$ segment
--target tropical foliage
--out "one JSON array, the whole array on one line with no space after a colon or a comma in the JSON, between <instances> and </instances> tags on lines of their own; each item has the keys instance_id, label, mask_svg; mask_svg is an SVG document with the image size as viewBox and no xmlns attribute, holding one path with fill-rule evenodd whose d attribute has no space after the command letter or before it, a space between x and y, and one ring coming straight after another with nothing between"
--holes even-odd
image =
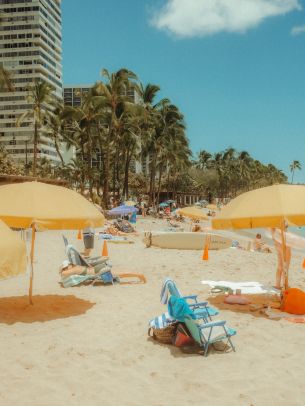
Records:
<instances>
[{"instance_id":1,"label":"tropical foliage","mask_svg":"<svg viewBox=\"0 0 305 406\"><path fill-rule=\"evenodd\" d=\"M194 187L198 190L205 191L205 194L220 197L233 197L240 193L254 189L278 183L286 183L287 179L286 175L272 164L264 164L250 156L249 152L243 151L239 152L232 148L225 149L225 151L216 153L213 155L204 150L200 151L196 160L193 161L193 168L190 175L194 183Z\"/></svg>"},{"instance_id":2,"label":"tropical foliage","mask_svg":"<svg viewBox=\"0 0 305 406\"><path fill-rule=\"evenodd\" d=\"M294 162L293 160L289 167L292 174L292 176L291 183L293 184L294 177L295 171L296 170L301 170L302 168L301 164L298 160L294 160Z\"/></svg>"},{"instance_id":3,"label":"tropical foliage","mask_svg":"<svg viewBox=\"0 0 305 406\"><path fill-rule=\"evenodd\" d=\"M15 164L9 154L0 143L0 174L9 175L20 175L22 174L24 170L23 166Z\"/></svg>"},{"instance_id":4,"label":"tropical foliage","mask_svg":"<svg viewBox=\"0 0 305 406\"><path fill-rule=\"evenodd\" d=\"M85 94L80 95L81 104L75 107L62 105L53 95L51 85L37 80L29 90L28 102L33 107L23 115L18 122L31 119L34 124L33 134L34 152L33 161L28 175L65 179L70 185L107 207L111 196L119 200L127 198L131 195L148 194L149 205L154 205L159 199L161 191L182 192L197 192L209 198L216 197L232 197L241 192L269 184L287 182L286 176L272 164L265 165L251 157L246 151L238 152L231 148L213 155L202 149L196 158L192 158L183 113L167 98L160 98L160 87L154 84L142 84L135 73L124 68L112 73L105 69L101 72L103 77ZM56 166L44 158L38 159L38 145L42 136L47 136L53 141L61 164ZM73 160L65 164L62 149L63 143L75 152ZM135 171L135 166L142 166L141 174Z\"/></svg>"}]
</instances>

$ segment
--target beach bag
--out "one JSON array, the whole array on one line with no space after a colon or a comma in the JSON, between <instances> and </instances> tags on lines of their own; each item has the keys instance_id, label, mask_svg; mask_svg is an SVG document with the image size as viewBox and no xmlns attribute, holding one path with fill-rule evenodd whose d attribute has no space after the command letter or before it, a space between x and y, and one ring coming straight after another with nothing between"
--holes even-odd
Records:
<instances>
[{"instance_id":1,"label":"beach bag","mask_svg":"<svg viewBox=\"0 0 305 406\"><path fill-rule=\"evenodd\" d=\"M174 338L173 341L173 345L175 345L177 347L181 347L194 345L194 340L189 333L185 325L181 323L179 323L177 327L176 333Z\"/></svg>"},{"instance_id":2,"label":"beach bag","mask_svg":"<svg viewBox=\"0 0 305 406\"><path fill-rule=\"evenodd\" d=\"M305 292L299 289L295 288L289 288L289 289L285 291L283 299L282 309L283 311L291 314L300 315L305 315Z\"/></svg>"},{"instance_id":3,"label":"beach bag","mask_svg":"<svg viewBox=\"0 0 305 406\"><path fill-rule=\"evenodd\" d=\"M105 272L101 273L98 277L103 283L108 284L113 284L114 280L113 274L112 274L111 270L106 270Z\"/></svg>"},{"instance_id":4,"label":"beach bag","mask_svg":"<svg viewBox=\"0 0 305 406\"><path fill-rule=\"evenodd\" d=\"M164 328L159 329L152 327L151 326L148 330L148 335L158 342L165 344L172 344L174 338L176 333L178 323L176 322Z\"/></svg>"}]
</instances>

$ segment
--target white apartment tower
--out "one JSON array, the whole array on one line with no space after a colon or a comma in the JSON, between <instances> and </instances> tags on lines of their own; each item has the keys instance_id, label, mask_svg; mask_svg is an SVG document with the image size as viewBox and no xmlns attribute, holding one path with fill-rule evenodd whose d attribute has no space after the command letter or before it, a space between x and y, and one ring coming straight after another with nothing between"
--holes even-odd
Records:
<instances>
[{"instance_id":1,"label":"white apartment tower","mask_svg":"<svg viewBox=\"0 0 305 406\"><path fill-rule=\"evenodd\" d=\"M14 88L14 92L0 92L0 141L16 161L32 161L33 153L33 124L30 119L17 126L16 123L19 116L31 108L27 101L27 90L36 78L50 83L54 87L56 96L62 100L62 70L61 57L62 51L61 24L61 0L0 0L0 63L11 75ZM38 148L38 159L45 157L55 163L59 161L54 145L46 136L42 136Z\"/></svg>"}]
</instances>

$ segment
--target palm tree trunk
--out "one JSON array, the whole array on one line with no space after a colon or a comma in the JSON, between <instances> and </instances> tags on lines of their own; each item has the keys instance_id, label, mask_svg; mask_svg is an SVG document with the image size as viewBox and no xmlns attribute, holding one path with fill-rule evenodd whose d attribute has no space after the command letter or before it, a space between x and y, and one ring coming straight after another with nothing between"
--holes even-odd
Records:
<instances>
[{"instance_id":1,"label":"palm tree trunk","mask_svg":"<svg viewBox=\"0 0 305 406\"><path fill-rule=\"evenodd\" d=\"M150 182L149 199L149 203L150 205L152 204L154 208L155 206L155 185L156 167L156 161L157 159L155 153L152 158L151 167L150 178Z\"/></svg>"},{"instance_id":2,"label":"palm tree trunk","mask_svg":"<svg viewBox=\"0 0 305 406\"><path fill-rule=\"evenodd\" d=\"M129 170L130 164L131 158L130 160L130 155L129 151L127 151L126 156L124 174L124 183L123 192L123 196L127 199L129 195Z\"/></svg>"},{"instance_id":3,"label":"palm tree trunk","mask_svg":"<svg viewBox=\"0 0 305 406\"><path fill-rule=\"evenodd\" d=\"M161 186L162 174L161 167L160 165L159 172L158 188L157 193L157 203L160 203L160 194Z\"/></svg>"},{"instance_id":4,"label":"palm tree trunk","mask_svg":"<svg viewBox=\"0 0 305 406\"><path fill-rule=\"evenodd\" d=\"M109 187L109 182L110 166L109 147L109 138L110 134L107 135L105 150L104 172L103 192L103 198L104 208L107 209L108 207Z\"/></svg>"},{"instance_id":5,"label":"palm tree trunk","mask_svg":"<svg viewBox=\"0 0 305 406\"><path fill-rule=\"evenodd\" d=\"M59 148L58 143L56 140L55 143L54 141L56 151L61 161L62 166L63 168L65 164L61 153Z\"/></svg>"},{"instance_id":6,"label":"palm tree trunk","mask_svg":"<svg viewBox=\"0 0 305 406\"><path fill-rule=\"evenodd\" d=\"M293 184L294 176L294 170L292 170L292 177L291 184Z\"/></svg>"}]
</instances>

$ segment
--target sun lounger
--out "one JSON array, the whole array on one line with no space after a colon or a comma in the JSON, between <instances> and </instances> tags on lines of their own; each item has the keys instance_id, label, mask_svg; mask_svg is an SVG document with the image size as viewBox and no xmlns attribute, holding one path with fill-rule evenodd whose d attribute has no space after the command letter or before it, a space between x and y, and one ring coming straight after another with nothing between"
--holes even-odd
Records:
<instances>
[{"instance_id":1,"label":"sun lounger","mask_svg":"<svg viewBox=\"0 0 305 406\"><path fill-rule=\"evenodd\" d=\"M85 258L73 245L69 244L68 240L67 239L63 234L62 236L64 241L66 254L70 263L74 265L87 266L94 266L96 265L105 263L105 267L108 260L108 257L87 257ZM109 262L107 265L110 266Z\"/></svg>"},{"instance_id":2,"label":"sun lounger","mask_svg":"<svg viewBox=\"0 0 305 406\"><path fill-rule=\"evenodd\" d=\"M83 284L87 284L94 285L97 283L110 284L118 283L125 284L142 284L146 283L146 278L141 274L130 273L120 274L116 276L113 275L110 269L103 268L98 274L94 275L72 275L66 278L63 278L61 282L64 288L72 287ZM120 281L127 278L127 281Z\"/></svg>"},{"instance_id":3,"label":"sun lounger","mask_svg":"<svg viewBox=\"0 0 305 406\"><path fill-rule=\"evenodd\" d=\"M108 268L107 270L103 270L99 273L95 275L72 275L66 278L63 278L61 282L64 288L65 287L66 288L76 286L82 284L89 284L93 285L98 282L105 284L112 284L117 281L117 278L112 275L111 271Z\"/></svg>"},{"instance_id":4,"label":"sun lounger","mask_svg":"<svg viewBox=\"0 0 305 406\"><path fill-rule=\"evenodd\" d=\"M216 321L207 323L206 321L198 324L198 320L200 317L200 313L195 314L184 299L172 296L169 301L168 308L169 315L179 321L184 323L192 337L204 351L204 356L207 356L209 346L215 343L226 340L226 344L229 344L234 352L235 348L232 342L231 337L235 335L236 331L226 326L226 321Z\"/></svg>"}]
</instances>

